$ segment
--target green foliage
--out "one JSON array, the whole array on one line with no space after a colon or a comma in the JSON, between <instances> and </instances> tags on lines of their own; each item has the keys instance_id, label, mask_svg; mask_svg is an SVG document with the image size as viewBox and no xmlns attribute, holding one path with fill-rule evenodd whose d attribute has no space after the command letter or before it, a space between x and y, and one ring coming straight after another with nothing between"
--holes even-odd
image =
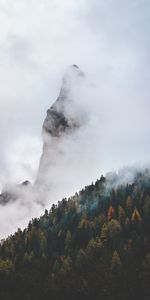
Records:
<instances>
[{"instance_id":1,"label":"green foliage","mask_svg":"<svg viewBox=\"0 0 150 300\"><path fill-rule=\"evenodd\" d=\"M0 274L1 272L4 273L8 273L8 274L13 271L14 267L14 265L11 260L8 259L4 260L0 259Z\"/></svg>"},{"instance_id":2,"label":"green foliage","mask_svg":"<svg viewBox=\"0 0 150 300\"><path fill-rule=\"evenodd\" d=\"M65 243L65 249L67 254L69 251L71 251L71 241L72 237L71 239L71 234L69 230L68 230L66 234Z\"/></svg>"},{"instance_id":3,"label":"green foliage","mask_svg":"<svg viewBox=\"0 0 150 300\"><path fill-rule=\"evenodd\" d=\"M111 268L112 272L119 273L120 269L122 265L118 252L115 250L113 253L111 265Z\"/></svg>"},{"instance_id":4,"label":"green foliage","mask_svg":"<svg viewBox=\"0 0 150 300\"><path fill-rule=\"evenodd\" d=\"M7 300L11 299L20 300L42 300L84 299L107 300L120 299L125 300L150 299L150 174L147 169L145 172L136 174L133 184L124 184L118 185L119 179L117 175L108 180L102 176L96 183L86 187L81 191L68 199L64 199L51 207L50 211L46 210L44 215L29 222L28 227L22 231L19 229L15 234L10 236L5 240L1 241L0 248L0 300Z\"/></svg>"},{"instance_id":5,"label":"green foliage","mask_svg":"<svg viewBox=\"0 0 150 300\"><path fill-rule=\"evenodd\" d=\"M105 222L102 227L100 236L103 243L106 243L108 240L108 226Z\"/></svg>"}]
</instances>

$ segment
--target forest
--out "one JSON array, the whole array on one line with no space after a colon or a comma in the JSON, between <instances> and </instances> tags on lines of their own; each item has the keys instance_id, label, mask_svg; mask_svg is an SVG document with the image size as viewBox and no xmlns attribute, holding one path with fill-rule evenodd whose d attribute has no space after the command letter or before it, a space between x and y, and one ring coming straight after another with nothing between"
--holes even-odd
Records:
<instances>
[{"instance_id":1,"label":"forest","mask_svg":"<svg viewBox=\"0 0 150 300\"><path fill-rule=\"evenodd\" d=\"M97 300L120 300L150 299L150 173L149 168L135 173L133 182L121 182L118 174L113 174L107 178L103 176L94 183L86 187L78 193L68 199L63 199L56 204L52 205L49 211L46 209L44 215L38 218L32 219L24 230L19 229L14 233L0 243L0 299L3 300L68 300L86 300L90 299Z\"/></svg>"}]
</instances>

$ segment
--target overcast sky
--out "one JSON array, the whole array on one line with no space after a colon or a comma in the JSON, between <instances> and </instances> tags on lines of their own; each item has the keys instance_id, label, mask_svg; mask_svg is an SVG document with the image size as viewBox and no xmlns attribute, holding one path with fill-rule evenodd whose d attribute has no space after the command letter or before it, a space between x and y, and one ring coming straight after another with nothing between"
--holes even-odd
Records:
<instances>
[{"instance_id":1,"label":"overcast sky","mask_svg":"<svg viewBox=\"0 0 150 300\"><path fill-rule=\"evenodd\" d=\"M87 93L83 103L91 109L91 120L84 150L84 161L80 168L80 178L75 182L74 177L67 179L69 184L67 193L71 193L94 180L102 173L120 168L129 164L136 164L149 163L150 143L149 139L150 135L149 117L150 113L150 36L149 32L150 24L150 1L146 0L52 0L0 0L0 139L1 143L0 150L0 188L9 182L18 183L26 179L35 180L42 148L41 131L42 124L45 117L46 111L55 100L58 95L63 74L68 66L75 63L84 71L88 84ZM78 162L78 157L74 160Z\"/></svg>"}]
</instances>

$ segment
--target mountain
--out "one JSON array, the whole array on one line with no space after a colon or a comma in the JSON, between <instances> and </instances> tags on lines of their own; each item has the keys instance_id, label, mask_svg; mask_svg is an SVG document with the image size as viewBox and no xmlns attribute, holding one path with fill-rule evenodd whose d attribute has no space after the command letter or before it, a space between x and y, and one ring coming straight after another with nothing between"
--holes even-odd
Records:
<instances>
[{"instance_id":1,"label":"mountain","mask_svg":"<svg viewBox=\"0 0 150 300\"><path fill-rule=\"evenodd\" d=\"M23 182L22 183L15 186L10 186L5 188L5 189L0 195L0 205L6 205L11 202L15 202L18 198L22 197L25 191L26 191L31 187L31 183L27 180Z\"/></svg>"},{"instance_id":2,"label":"mountain","mask_svg":"<svg viewBox=\"0 0 150 300\"><path fill-rule=\"evenodd\" d=\"M24 181L22 184L15 186L7 186L4 191L0 195L0 205L5 205L15 201L21 198L25 198L28 191L27 187L33 195L35 194L36 199L34 200L42 205L45 203L43 199L46 193L51 187L50 175L53 171L53 166L57 165L57 161L59 161L57 167L58 171L55 175L59 176L59 165L61 168L61 163L65 154L61 147L64 143L64 140L72 138L75 133L85 124L86 120L86 114L83 110L82 106L78 99L78 94L82 85L84 81L85 75L75 63L69 67L67 69L62 79L62 84L58 98L56 100L51 107L47 110L47 114L42 127L43 150L39 165L39 168L35 185L31 186L28 180ZM38 198L37 193L39 196Z\"/></svg>"},{"instance_id":3,"label":"mountain","mask_svg":"<svg viewBox=\"0 0 150 300\"><path fill-rule=\"evenodd\" d=\"M150 299L150 170L136 172L129 182L127 178L128 173L125 169L123 176L119 173L103 177L85 188L68 199L64 199L51 207L50 211L46 210L43 216L33 219L23 231L19 229L15 234L10 236L5 240L1 241L0 250L0 299L4 300L13 299L17 300L52 299L68 299L120 300Z\"/></svg>"},{"instance_id":4,"label":"mountain","mask_svg":"<svg viewBox=\"0 0 150 300\"><path fill-rule=\"evenodd\" d=\"M72 115L69 111L67 106L69 106L73 105L73 101L71 92L73 87L77 83L80 78L84 77L84 73L81 71L77 65L71 65L73 66L69 67L65 74L63 78L62 85L60 92L60 93L57 99L47 112L47 115L44 121L43 126L43 137L46 133L50 137L59 137L66 133L70 132L69 131L79 127L80 125L79 121L76 116L74 111ZM43 141L46 143L47 139Z\"/></svg>"},{"instance_id":5,"label":"mountain","mask_svg":"<svg viewBox=\"0 0 150 300\"><path fill-rule=\"evenodd\" d=\"M84 80L84 74L77 65L74 64L67 69L64 75L60 92L58 97L54 103L47 111L47 115L44 121L42 129L43 147L43 151L40 162L39 169L36 182L37 185L43 184L49 186L49 175L52 171L52 166L57 162L61 152L62 152L61 145L66 137L69 138L84 124L85 120L85 111L83 111L81 103L78 103L77 99L80 88Z\"/></svg>"}]
</instances>

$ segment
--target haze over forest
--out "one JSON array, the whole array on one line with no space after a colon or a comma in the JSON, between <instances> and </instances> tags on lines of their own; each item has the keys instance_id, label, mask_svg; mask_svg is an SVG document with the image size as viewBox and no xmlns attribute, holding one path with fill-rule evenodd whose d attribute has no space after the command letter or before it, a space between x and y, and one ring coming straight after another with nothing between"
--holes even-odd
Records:
<instances>
[{"instance_id":1,"label":"haze over forest","mask_svg":"<svg viewBox=\"0 0 150 300\"><path fill-rule=\"evenodd\" d=\"M73 88L72 93L78 107L76 112L85 111L88 119L85 125L75 138L64 142L62 151L66 154L56 164L51 175L51 190L45 203L35 202L36 193L28 193L28 197L22 195L18 200L1 207L0 214L0 238L6 236L18 228L27 225L29 219L41 214L45 208L63 197L71 195L96 179L102 174L128 166L140 167L149 165L150 144L148 138L150 133L149 120L149 106L150 42L149 27L150 19L149 15L150 5L149 1L110 1L82 0L78 2L72 0L68 1L56 0L49 1L31 0L21 1L0 0L0 60L1 64L0 73L1 88L0 93L0 137L1 141L0 154L0 184L1 192L10 189L28 179L33 185L36 180L42 149L41 131L46 112L58 97L64 74L70 65L77 64L85 75L84 86L80 89ZM57 175L59 171L59 179Z\"/></svg>"}]
</instances>

